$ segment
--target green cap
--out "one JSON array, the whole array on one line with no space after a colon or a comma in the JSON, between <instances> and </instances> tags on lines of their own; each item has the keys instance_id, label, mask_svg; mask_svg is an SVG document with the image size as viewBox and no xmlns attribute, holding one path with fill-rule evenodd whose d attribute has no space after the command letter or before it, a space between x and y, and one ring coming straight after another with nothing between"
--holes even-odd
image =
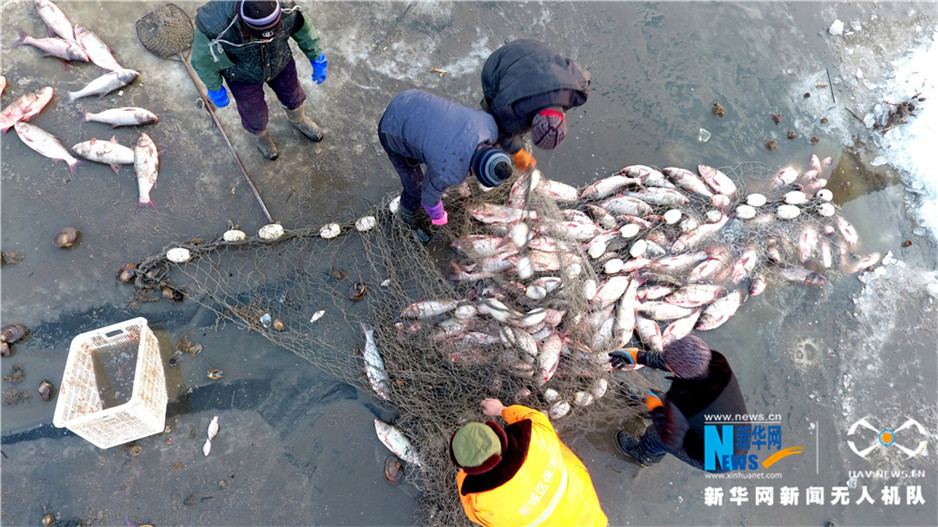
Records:
<instances>
[{"instance_id":1,"label":"green cap","mask_svg":"<svg viewBox=\"0 0 938 527\"><path fill-rule=\"evenodd\" d=\"M457 431L452 440L452 450L454 458L460 466L469 468L481 465L492 456L502 452L501 443L497 434L487 424L472 422L465 425Z\"/></svg>"}]
</instances>

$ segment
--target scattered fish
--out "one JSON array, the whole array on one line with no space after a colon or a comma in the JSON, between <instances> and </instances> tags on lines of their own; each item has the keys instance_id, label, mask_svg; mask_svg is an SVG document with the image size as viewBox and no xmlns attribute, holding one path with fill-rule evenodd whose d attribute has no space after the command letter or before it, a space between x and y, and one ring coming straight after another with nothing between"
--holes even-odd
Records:
<instances>
[{"instance_id":1,"label":"scattered fish","mask_svg":"<svg viewBox=\"0 0 938 527\"><path fill-rule=\"evenodd\" d=\"M373 389L378 396L385 400L390 401L389 379L382 359L375 343L373 329L367 324L361 321L360 325L365 335L366 341L365 349L363 353L365 365L366 374Z\"/></svg>"},{"instance_id":2,"label":"scattered fish","mask_svg":"<svg viewBox=\"0 0 938 527\"><path fill-rule=\"evenodd\" d=\"M63 12L59 8L56 4L48 0L34 0L34 6L39 16L49 29L60 37L67 40L75 41L74 29L71 23Z\"/></svg>"},{"instance_id":3,"label":"scattered fish","mask_svg":"<svg viewBox=\"0 0 938 527\"><path fill-rule=\"evenodd\" d=\"M5 108L0 115L0 132L6 133L15 123L28 121L42 110L49 102L52 98L54 90L50 87L45 87L22 96Z\"/></svg>"},{"instance_id":4,"label":"scattered fish","mask_svg":"<svg viewBox=\"0 0 938 527\"><path fill-rule=\"evenodd\" d=\"M107 94L132 82L139 74L137 71L130 69L122 69L110 72L102 75L93 80L80 90L72 92L68 92L70 103L80 98L95 95L102 97Z\"/></svg>"},{"instance_id":5,"label":"scattered fish","mask_svg":"<svg viewBox=\"0 0 938 527\"><path fill-rule=\"evenodd\" d=\"M156 185L158 174L159 158L156 146L147 134L143 133L138 139L133 149L134 155L134 174L138 183L139 196L136 211L144 207L148 207L154 210L157 209L150 199L149 194L152 187Z\"/></svg>"},{"instance_id":6,"label":"scattered fish","mask_svg":"<svg viewBox=\"0 0 938 527\"><path fill-rule=\"evenodd\" d=\"M324 316L325 312L325 310L319 310L314 313L310 319L310 323L316 322L318 320Z\"/></svg>"},{"instance_id":7,"label":"scattered fish","mask_svg":"<svg viewBox=\"0 0 938 527\"><path fill-rule=\"evenodd\" d=\"M21 121L14 124L15 129L17 134L24 143L30 148L44 156L54 160L54 161L63 160L68 164L72 176L75 176L79 160L72 156L66 148L58 138L46 131L38 127Z\"/></svg>"},{"instance_id":8,"label":"scattered fish","mask_svg":"<svg viewBox=\"0 0 938 527\"><path fill-rule=\"evenodd\" d=\"M219 425L218 421L220 416L214 416L209 425L207 431L207 436L210 441L215 438L219 430Z\"/></svg>"},{"instance_id":9,"label":"scattered fish","mask_svg":"<svg viewBox=\"0 0 938 527\"><path fill-rule=\"evenodd\" d=\"M14 47L28 45L40 50L47 56L53 56L67 61L88 62L90 59L84 49L77 43L73 41L55 37L45 38L35 38L28 35L23 30L19 30L19 39L14 43Z\"/></svg>"},{"instance_id":10,"label":"scattered fish","mask_svg":"<svg viewBox=\"0 0 938 527\"><path fill-rule=\"evenodd\" d=\"M86 54L89 60L100 67L106 72L119 70L123 69L113 56L110 49L98 36L88 29L80 25L75 24L74 29L75 38Z\"/></svg>"},{"instance_id":11,"label":"scattered fish","mask_svg":"<svg viewBox=\"0 0 938 527\"><path fill-rule=\"evenodd\" d=\"M376 433L380 441L393 453L399 458L407 463L420 466L421 462L417 451L407 437L398 429L392 425L378 419L374 419Z\"/></svg>"},{"instance_id":12,"label":"scattered fish","mask_svg":"<svg viewBox=\"0 0 938 527\"><path fill-rule=\"evenodd\" d=\"M103 141L93 138L90 140L73 145L72 151L82 158L95 162L107 164L111 166L115 173L118 172L119 166L125 164L134 164L134 149L120 145L113 136L110 141Z\"/></svg>"},{"instance_id":13,"label":"scattered fish","mask_svg":"<svg viewBox=\"0 0 938 527\"><path fill-rule=\"evenodd\" d=\"M83 115L83 122L98 122L106 124L110 124L112 128L123 126L145 125L158 122L157 116L153 113L146 109L137 107L121 107L94 113L81 110Z\"/></svg>"}]
</instances>

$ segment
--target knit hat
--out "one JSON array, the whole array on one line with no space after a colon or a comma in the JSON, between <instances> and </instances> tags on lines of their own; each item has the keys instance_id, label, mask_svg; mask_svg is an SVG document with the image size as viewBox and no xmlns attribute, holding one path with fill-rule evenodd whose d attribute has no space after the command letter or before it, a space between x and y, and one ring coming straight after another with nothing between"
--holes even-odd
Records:
<instances>
[{"instance_id":1,"label":"knit hat","mask_svg":"<svg viewBox=\"0 0 938 527\"><path fill-rule=\"evenodd\" d=\"M707 373L711 357L711 350L700 338L692 334L671 343L664 347L664 359L667 366L679 377L685 379L690 379L703 376Z\"/></svg>"},{"instance_id":2,"label":"knit hat","mask_svg":"<svg viewBox=\"0 0 938 527\"><path fill-rule=\"evenodd\" d=\"M471 159L470 168L471 171L481 185L485 187L494 187L500 185L510 177L512 173L512 166L510 157L502 150L494 147L488 146L476 151Z\"/></svg>"},{"instance_id":3,"label":"knit hat","mask_svg":"<svg viewBox=\"0 0 938 527\"><path fill-rule=\"evenodd\" d=\"M240 17L244 23L249 34L258 38L270 38L275 35L280 23L282 13L279 2L275 0L242 0L239 10Z\"/></svg>"},{"instance_id":4,"label":"knit hat","mask_svg":"<svg viewBox=\"0 0 938 527\"><path fill-rule=\"evenodd\" d=\"M502 455L508 443L505 431L496 422L489 421L484 424L477 422L470 422L463 426L452 435L450 441L450 456L453 463L462 468L469 474L480 474L492 469L501 461Z\"/></svg>"},{"instance_id":5,"label":"knit hat","mask_svg":"<svg viewBox=\"0 0 938 527\"><path fill-rule=\"evenodd\" d=\"M567 128L563 113L553 108L548 108L538 113L534 118L532 122L531 137L534 144L542 149L549 150L556 148L564 140L567 133Z\"/></svg>"}]
</instances>

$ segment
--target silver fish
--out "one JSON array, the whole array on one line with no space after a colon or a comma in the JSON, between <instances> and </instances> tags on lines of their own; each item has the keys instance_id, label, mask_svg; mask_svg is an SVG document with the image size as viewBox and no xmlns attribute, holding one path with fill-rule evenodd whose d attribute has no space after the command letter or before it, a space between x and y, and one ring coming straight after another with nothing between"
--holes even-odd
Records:
<instances>
[{"instance_id":1,"label":"silver fish","mask_svg":"<svg viewBox=\"0 0 938 527\"><path fill-rule=\"evenodd\" d=\"M758 261L758 255L755 249L749 246L743 253L737 261L732 265L730 280L734 285L739 283L748 276Z\"/></svg>"},{"instance_id":2,"label":"silver fish","mask_svg":"<svg viewBox=\"0 0 938 527\"><path fill-rule=\"evenodd\" d=\"M640 339L647 349L649 349L660 352L663 351L663 345L661 332L657 322L640 315L636 315L636 329Z\"/></svg>"},{"instance_id":3,"label":"silver fish","mask_svg":"<svg viewBox=\"0 0 938 527\"><path fill-rule=\"evenodd\" d=\"M674 320L688 316L694 311L693 309L663 302L652 301L639 304L638 311L644 315L654 320Z\"/></svg>"},{"instance_id":4,"label":"silver fish","mask_svg":"<svg viewBox=\"0 0 938 527\"><path fill-rule=\"evenodd\" d=\"M604 209L596 205L586 203L585 208L587 212L599 225L605 229L614 229L617 225L617 221L614 215L611 214Z\"/></svg>"},{"instance_id":5,"label":"silver fish","mask_svg":"<svg viewBox=\"0 0 938 527\"><path fill-rule=\"evenodd\" d=\"M677 187L672 183L658 170L644 165L633 165L624 168L623 170L628 176L640 179L643 186L661 187L673 189Z\"/></svg>"},{"instance_id":6,"label":"silver fish","mask_svg":"<svg viewBox=\"0 0 938 527\"><path fill-rule=\"evenodd\" d=\"M736 289L715 300L704 309L699 318L695 326L696 330L710 330L719 327L735 314L741 304L743 299L742 290Z\"/></svg>"},{"instance_id":7,"label":"silver fish","mask_svg":"<svg viewBox=\"0 0 938 527\"><path fill-rule=\"evenodd\" d=\"M775 174L771 182L771 186L774 190L790 184L798 178L798 171L789 165L782 168Z\"/></svg>"},{"instance_id":8,"label":"silver fish","mask_svg":"<svg viewBox=\"0 0 938 527\"><path fill-rule=\"evenodd\" d=\"M130 69L120 69L102 75L93 80L80 90L73 92L68 92L70 102L83 97L94 95L98 95L102 97L107 94L132 82L139 74L137 71Z\"/></svg>"},{"instance_id":9,"label":"silver fish","mask_svg":"<svg viewBox=\"0 0 938 527\"><path fill-rule=\"evenodd\" d=\"M601 228L592 223L586 224L574 221L560 221L538 225L538 232L566 240L584 241L591 240L603 232Z\"/></svg>"},{"instance_id":10,"label":"silver fish","mask_svg":"<svg viewBox=\"0 0 938 527\"><path fill-rule=\"evenodd\" d=\"M671 252L676 254L693 249L713 235L720 231L730 218L724 214L719 221L712 223L706 223L689 232L684 233L675 240L671 247Z\"/></svg>"},{"instance_id":11,"label":"silver fish","mask_svg":"<svg viewBox=\"0 0 938 527\"><path fill-rule=\"evenodd\" d=\"M626 192L623 195L635 198L651 205L656 205L673 207L677 207L689 203L689 198L677 190L658 187L652 187L636 192Z\"/></svg>"},{"instance_id":12,"label":"silver fish","mask_svg":"<svg viewBox=\"0 0 938 527\"><path fill-rule=\"evenodd\" d=\"M621 275L617 275L603 282L598 288L594 296L589 300L591 305L601 309L611 305L621 298L628 288L631 282L628 276Z\"/></svg>"},{"instance_id":13,"label":"silver fish","mask_svg":"<svg viewBox=\"0 0 938 527\"><path fill-rule=\"evenodd\" d=\"M859 271L864 270L880 261L881 257L880 253L876 252L865 256L853 261L844 261L842 265L842 270L844 273L851 274Z\"/></svg>"},{"instance_id":14,"label":"silver fish","mask_svg":"<svg viewBox=\"0 0 938 527\"><path fill-rule=\"evenodd\" d=\"M117 172L121 164L134 164L134 149L120 145L113 136L110 141L102 141L94 138L88 141L75 144L72 149L76 154L86 159L91 161L110 165L115 172Z\"/></svg>"},{"instance_id":15,"label":"silver fish","mask_svg":"<svg viewBox=\"0 0 938 527\"><path fill-rule=\"evenodd\" d=\"M483 203L478 205L467 206L466 209L473 218L483 223L491 224L493 223L500 224L513 223L523 219L536 219L537 215L536 211L531 211L488 203Z\"/></svg>"},{"instance_id":16,"label":"silver fish","mask_svg":"<svg viewBox=\"0 0 938 527\"><path fill-rule=\"evenodd\" d=\"M209 425L207 431L207 438L210 440L216 437L219 430L219 421L218 423L219 416L214 416Z\"/></svg>"},{"instance_id":17,"label":"silver fish","mask_svg":"<svg viewBox=\"0 0 938 527\"><path fill-rule=\"evenodd\" d=\"M707 259L708 255L706 251L699 251L691 253L679 254L654 260L648 263L647 267L657 272L668 273L674 273L682 271L696 265L701 262Z\"/></svg>"},{"instance_id":18,"label":"silver fish","mask_svg":"<svg viewBox=\"0 0 938 527\"><path fill-rule=\"evenodd\" d=\"M455 309L459 306L459 301L452 299L441 299L439 300L431 300L419 301L406 307L401 313L401 318L418 319L425 319L451 311Z\"/></svg>"},{"instance_id":19,"label":"silver fish","mask_svg":"<svg viewBox=\"0 0 938 527\"><path fill-rule=\"evenodd\" d=\"M565 183L541 177L535 189L553 200L559 202L573 202L577 201L579 193L576 188Z\"/></svg>"},{"instance_id":20,"label":"silver fish","mask_svg":"<svg viewBox=\"0 0 938 527\"><path fill-rule=\"evenodd\" d=\"M636 325L637 294L640 283L636 278L630 281L626 290L620 298L615 311L614 338L617 347L625 347L631 339Z\"/></svg>"},{"instance_id":21,"label":"silver fish","mask_svg":"<svg viewBox=\"0 0 938 527\"><path fill-rule=\"evenodd\" d=\"M605 178L595 182L584 189L580 195L580 199L585 200L595 200L604 198L609 196L626 186L637 186L641 184L641 179L628 176L620 173Z\"/></svg>"},{"instance_id":22,"label":"silver fish","mask_svg":"<svg viewBox=\"0 0 938 527\"><path fill-rule=\"evenodd\" d=\"M807 261L814 253L818 246L819 240L819 233L817 227L811 223L806 223L803 227L798 239L799 255L800 261L803 263Z\"/></svg>"},{"instance_id":23,"label":"silver fish","mask_svg":"<svg viewBox=\"0 0 938 527\"><path fill-rule=\"evenodd\" d=\"M20 29L19 32L19 39L14 43L14 47L28 45L40 50L47 56L53 56L68 61L88 62L90 59L80 45L73 41L55 37L47 38L35 38L30 36Z\"/></svg>"},{"instance_id":24,"label":"silver fish","mask_svg":"<svg viewBox=\"0 0 938 527\"><path fill-rule=\"evenodd\" d=\"M694 308L703 306L710 303L722 293L724 288L720 285L714 284L691 284L680 288L664 298L665 302L683 307Z\"/></svg>"},{"instance_id":25,"label":"silver fish","mask_svg":"<svg viewBox=\"0 0 938 527\"><path fill-rule=\"evenodd\" d=\"M47 26L51 30L60 37L67 40L75 41L74 30L71 23L60 9L52 2L48 0L34 0L34 6L39 16Z\"/></svg>"},{"instance_id":26,"label":"silver fish","mask_svg":"<svg viewBox=\"0 0 938 527\"><path fill-rule=\"evenodd\" d=\"M44 156L56 161L63 160L68 164L71 173L74 178L79 160L73 157L58 138L46 131L36 126L23 122L16 122L14 126L17 134L24 143L30 148Z\"/></svg>"},{"instance_id":27,"label":"silver fish","mask_svg":"<svg viewBox=\"0 0 938 527\"><path fill-rule=\"evenodd\" d=\"M622 214L643 217L653 213L653 208L648 204L643 201L627 196L615 196L606 199L600 202L599 206L613 214Z\"/></svg>"},{"instance_id":28,"label":"silver fish","mask_svg":"<svg viewBox=\"0 0 938 527\"><path fill-rule=\"evenodd\" d=\"M159 122L157 116L148 110L143 108L135 107L121 107L105 110L101 112L93 113L82 110L83 117L83 121L87 122L91 121L109 124L114 128L121 126L140 125Z\"/></svg>"},{"instance_id":29,"label":"silver fish","mask_svg":"<svg viewBox=\"0 0 938 527\"><path fill-rule=\"evenodd\" d=\"M544 340L540 347L539 354L537 358L538 366L538 380L542 383L546 383L554 374L558 365L562 347L562 340L560 336L554 332Z\"/></svg>"},{"instance_id":30,"label":"silver fish","mask_svg":"<svg viewBox=\"0 0 938 527\"><path fill-rule=\"evenodd\" d=\"M702 179L687 169L676 167L665 167L662 171L669 180L678 186L693 193L709 198L713 196L713 193Z\"/></svg>"},{"instance_id":31,"label":"silver fish","mask_svg":"<svg viewBox=\"0 0 938 527\"><path fill-rule=\"evenodd\" d=\"M662 334L662 343L665 347L672 342L679 340L690 334L701 315L701 310L696 310L690 315L674 321L666 327Z\"/></svg>"},{"instance_id":32,"label":"silver fish","mask_svg":"<svg viewBox=\"0 0 938 527\"><path fill-rule=\"evenodd\" d=\"M157 209L150 199L149 194L152 187L156 185L158 176L159 158L156 146L147 134L143 133L138 139L134 147L134 174L137 180L139 195L136 210L137 211L146 206L154 210Z\"/></svg>"},{"instance_id":33,"label":"silver fish","mask_svg":"<svg viewBox=\"0 0 938 527\"><path fill-rule=\"evenodd\" d=\"M393 426L378 419L374 419L376 433L380 441L393 453L406 462L415 465L421 465L418 453L412 444L400 430Z\"/></svg>"},{"instance_id":34,"label":"silver fish","mask_svg":"<svg viewBox=\"0 0 938 527\"><path fill-rule=\"evenodd\" d=\"M39 113L51 100L53 96L53 88L47 86L33 92L25 94L3 109L0 115L0 132L6 133L17 122L26 122Z\"/></svg>"},{"instance_id":35,"label":"silver fish","mask_svg":"<svg viewBox=\"0 0 938 527\"><path fill-rule=\"evenodd\" d=\"M109 48L96 34L84 27L76 24L74 27L75 38L92 62L106 71L115 71L123 69L113 56Z\"/></svg>"},{"instance_id":36,"label":"silver fish","mask_svg":"<svg viewBox=\"0 0 938 527\"><path fill-rule=\"evenodd\" d=\"M367 324L361 321L360 325L365 335L366 342L363 354L366 374L372 388L378 396L385 400L390 400L389 389L389 379L386 372L385 366L376 345L374 338L374 330Z\"/></svg>"},{"instance_id":37,"label":"silver fish","mask_svg":"<svg viewBox=\"0 0 938 527\"><path fill-rule=\"evenodd\" d=\"M850 247L855 246L858 241L858 236L857 232L854 228L843 216L837 215L835 219L837 229Z\"/></svg>"},{"instance_id":38,"label":"silver fish","mask_svg":"<svg viewBox=\"0 0 938 527\"><path fill-rule=\"evenodd\" d=\"M707 165L699 164L698 171L701 176L710 187L719 194L727 196L731 198L735 196L737 192L737 187L733 181L725 174L719 170Z\"/></svg>"}]
</instances>

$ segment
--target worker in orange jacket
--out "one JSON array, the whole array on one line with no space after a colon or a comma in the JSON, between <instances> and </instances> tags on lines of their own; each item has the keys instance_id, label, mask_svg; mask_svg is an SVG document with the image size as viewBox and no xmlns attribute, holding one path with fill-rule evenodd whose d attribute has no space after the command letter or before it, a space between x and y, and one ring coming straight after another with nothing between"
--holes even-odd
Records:
<instances>
[{"instance_id":1,"label":"worker in orange jacket","mask_svg":"<svg viewBox=\"0 0 938 527\"><path fill-rule=\"evenodd\" d=\"M609 521L602 510L588 471L581 461L562 443L546 415L533 409L518 405L506 407L498 399L488 398L481 402L484 414L491 417L502 416L508 425L503 428L493 421L468 423L455 432L450 439L450 454L452 462L460 468L456 481L462 506L470 520L484 526L605 526Z\"/></svg>"}]
</instances>

